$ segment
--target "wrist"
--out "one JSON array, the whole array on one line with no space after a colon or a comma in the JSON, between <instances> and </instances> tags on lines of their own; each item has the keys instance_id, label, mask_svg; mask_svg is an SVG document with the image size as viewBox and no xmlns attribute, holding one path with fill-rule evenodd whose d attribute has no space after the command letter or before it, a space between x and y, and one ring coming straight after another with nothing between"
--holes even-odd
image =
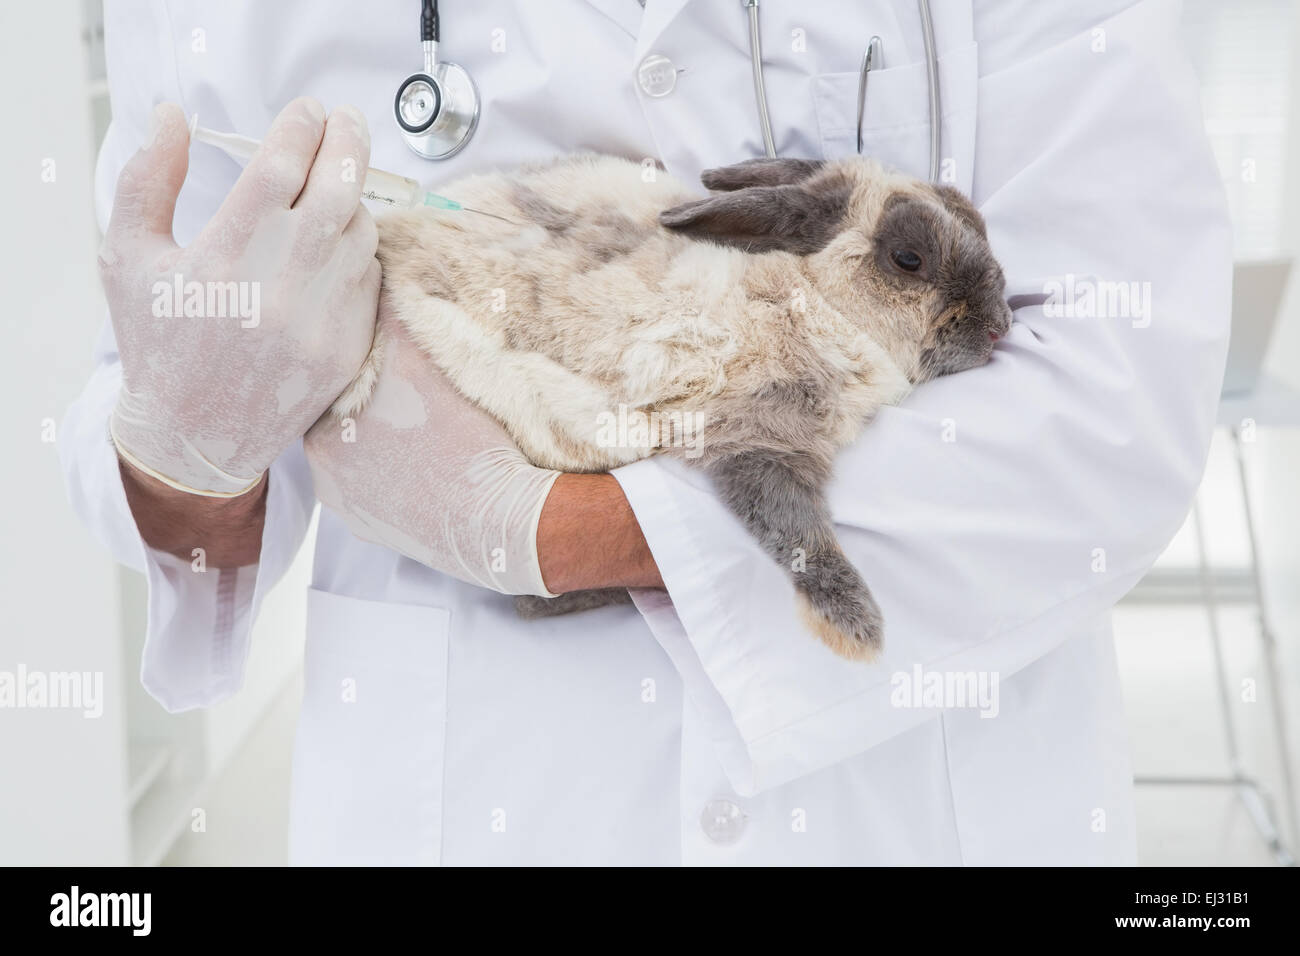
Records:
<instances>
[{"instance_id":1,"label":"wrist","mask_svg":"<svg viewBox=\"0 0 1300 956\"><path fill-rule=\"evenodd\" d=\"M662 579L630 505L616 479L607 474L562 474L556 479L542 509L537 532L538 560L544 583L554 593L609 587L663 587Z\"/></svg>"},{"instance_id":2,"label":"wrist","mask_svg":"<svg viewBox=\"0 0 1300 956\"><path fill-rule=\"evenodd\" d=\"M264 522L269 479L264 473L247 493L236 497L217 498L180 491L119 457L119 469L126 498L141 537L148 546L186 559L193 557L194 548L203 548L207 564L213 567L237 567L258 563L261 533Z\"/></svg>"},{"instance_id":3,"label":"wrist","mask_svg":"<svg viewBox=\"0 0 1300 956\"><path fill-rule=\"evenodd\" d=\"M174 428L159 427L136 408L143 403L124 386L120 391L117 405L109 419L109 432L119 458L138 472L181 493L216 498L240 497L253 491L261 482L263 474L242 476L224 471L202 454Z\"/></svg>"}]
</instances>

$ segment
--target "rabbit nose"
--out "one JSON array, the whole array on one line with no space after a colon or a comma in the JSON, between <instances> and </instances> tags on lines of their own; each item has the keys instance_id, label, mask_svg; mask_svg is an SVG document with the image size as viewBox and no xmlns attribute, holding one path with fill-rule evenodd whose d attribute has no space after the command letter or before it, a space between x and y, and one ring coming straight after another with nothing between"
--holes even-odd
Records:
<instances>
[{"instance_id":1,"label":"rabbit nose","mask_svg":"<svg viewBox=\"0 0 1300 956\"><path fill-rule=\"evenodd\" d=\"M1009 333L1013 317L1012 310L1006 302L999 301L995 309L996 320L994 325L988 331L989 338L995 342Z\"/></svg>"}]
</instances>

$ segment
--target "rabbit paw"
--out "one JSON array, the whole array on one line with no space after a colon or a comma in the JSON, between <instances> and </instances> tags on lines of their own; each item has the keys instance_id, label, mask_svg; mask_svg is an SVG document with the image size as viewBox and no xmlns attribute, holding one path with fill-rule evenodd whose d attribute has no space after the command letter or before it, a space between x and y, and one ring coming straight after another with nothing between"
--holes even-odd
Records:
<instances>
[{"instance_id":1,"label":"rabbit paw","mask_svg":"<svg viewBox=\"0 0 1300 956\"><path fill-rule=\"evenodd\" d=\"M840 553L820 555L816 561L810 558L806 569L794 575L795 583L801 597L800 612L805 625L835 653L848 659L869 662L875 659L883 645L883 617L872 595L858 573Z\"/></svg>"}]
</instances>

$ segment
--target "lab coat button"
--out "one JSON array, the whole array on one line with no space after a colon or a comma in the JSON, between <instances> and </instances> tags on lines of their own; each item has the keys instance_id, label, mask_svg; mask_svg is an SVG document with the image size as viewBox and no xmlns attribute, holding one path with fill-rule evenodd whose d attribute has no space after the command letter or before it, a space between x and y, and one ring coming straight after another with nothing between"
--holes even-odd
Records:
<instances>
[{"instance_id":1,"label":"lab coat button","mask_svg":"<svg viewBox=\"0 0 1300 956\"><path fill-rule=\"evenodd\" d=\"M651 54L642 61L638 70L638 82L644 92L651 97L662 97L671 93L674 89L678 71L668 58L660 54Z\"/></svg>"},{"instance_id":2,"label":"lab coat button","mask_svg":"<svg viewBox=\"0 0 1300 956\"><path fill-rule=\"evenodd\" d=\"M705 805L700 818L701 826L708 839L715 844L728 845L736 843L742 835L746 824L746 817L742 809L732 801L724 799L715 799Z\"/></svg>"}]
</instances>

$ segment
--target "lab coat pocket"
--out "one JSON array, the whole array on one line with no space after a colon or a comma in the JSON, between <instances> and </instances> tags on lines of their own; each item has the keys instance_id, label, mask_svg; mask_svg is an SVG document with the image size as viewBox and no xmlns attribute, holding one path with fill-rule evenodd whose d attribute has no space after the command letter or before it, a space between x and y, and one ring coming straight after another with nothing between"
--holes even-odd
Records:
<instances>
[{"instance_id":1,"label":"lab coat pocket","mask_svg":"<svg viewBox=\"0 0 1300 956\"><path fill-rule=\"evenodd\" d=\"M449 619L447 609L369 601L313 589L309 590L304 696L295 745L290 832L290 861L296 864L387 864L426 865L439 863L441 844L442 789Z\"/></svg>"},{"instance_id":2,"label":"lab coat pocket","mask_svg":"<svg viewBox=\"0 0 1300 956\"><path fill-rule=\"evenodd\" d=\"M863 114L863 155L873 157L890 167L921 178L928 178L930 145L929 88L925 61L870 71ZM978 76L977 44L972 42L939 56L941 114L943 118L940 152L940 180L969 193L972 175ZM812 90L824 158L835 159L857 155L857 113L859 72L824 73L813 77Z\"/></svg>"}]
</instances>

